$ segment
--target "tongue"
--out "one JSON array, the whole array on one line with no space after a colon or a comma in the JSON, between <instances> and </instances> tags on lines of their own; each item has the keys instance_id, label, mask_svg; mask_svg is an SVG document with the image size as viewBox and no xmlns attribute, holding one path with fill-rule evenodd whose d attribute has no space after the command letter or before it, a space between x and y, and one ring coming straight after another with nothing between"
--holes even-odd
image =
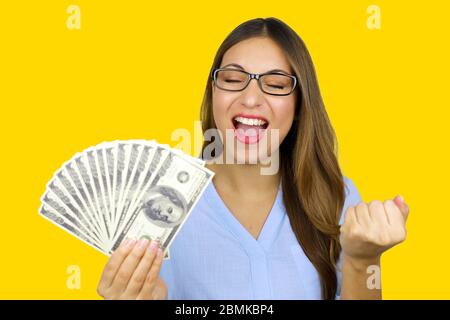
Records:
<instances>
[{"instance_id":1,"label":"tongue","mask_svg":"<svg viewBox=\"0 0 450 320\"><path fill-rule=\"evenodd\" d=\"M264 126L259 126L247 125L237 122L235 122L235 136L239 142L246 144L251 144L258 143L259 140L263 137L266 130Z\"/></svg>"},{"instance_id":2,"label":"tongue","mask_svg":"<svg viewBox=\"0 0 450 320\"><path fill-rule=\"evenodd\" d=\"M263 126L258 126L248 125L240 123L237 123L236 128L237 130L243 132L241 133L247 136L255 136L258 134L259 130L263 130Z\"/></svg>"},{"instance_id":3,"label":"tongue","mask_svg":"<svg viewBox=\"0 0 450 320\"><path fill-rule=\"evenodd\" d=\"M261 125L249 125L243 124L238 122L236 125L236 129L242 131L245 135L252 136L256 136L259 131L264 129L265 128Z\"/></svg>"}]
</instances>

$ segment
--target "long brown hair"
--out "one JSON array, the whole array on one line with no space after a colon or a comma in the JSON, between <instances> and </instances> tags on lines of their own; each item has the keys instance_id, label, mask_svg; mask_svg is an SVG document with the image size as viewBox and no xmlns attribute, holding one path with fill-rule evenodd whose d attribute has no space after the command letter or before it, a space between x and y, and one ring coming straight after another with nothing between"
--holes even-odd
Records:
<instances>
[{"instance_id":1,"label":"long brown hair","mask_svg":"<svg viewBox=\"0 0 450 320\"><path fill-rule=\"evenodd\" d=\"M311 57L304 43L297 33L281 20L272 17L252 19L241 24L230 33L218 49L210 72L219 67L226 51L239 42L254 37L268 37L277 43L283 50L299 82L297 100L294 121L290 130L280 146L280 171L284 202L291 226L301 247L320 275L322 299L334 299L337 289L336 265L341 249L339 241L339 221L345 198L343 177L337 159L337 143L335 135L324 106ZM213 82L210 75L207 82L200 113L203 132L211 128L216 128L212 110L212 90ZM204 140L202 154L209 142Z\"/></svg>"}]
</instances>

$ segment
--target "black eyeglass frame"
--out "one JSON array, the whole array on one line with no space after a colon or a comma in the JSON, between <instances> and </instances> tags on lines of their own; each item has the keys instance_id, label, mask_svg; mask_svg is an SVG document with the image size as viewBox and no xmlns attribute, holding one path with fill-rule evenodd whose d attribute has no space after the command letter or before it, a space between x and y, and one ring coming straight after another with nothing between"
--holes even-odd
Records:
<instances>
[{"instance_id":1,"label":"black eyeglass frame","mask_svg":"<svg viewBox=\"0 0 450 320\"><path fill-rule=\"evenodd\" d=\"M231 68L217 68L213 70L211 75L215 85L220 89L226 91L237 92L245 90L249 84L252 79L256 79L259 87L261 91L267 94L277 96L286 96L291 94L296 88L298 82L296 76L279 72L269 72L258 74L251 73L244 70L235 69ZM288 93L282 94L278 94L266 92L263 88L260 78L265 75L281 75L292 78L294 80L294 84L291 91ZM236 71L244 73L248 75L248 79L247 82L243 88L238 90L226 89L220 87L217 83L217 73L220 71Z\"/></svg>"}]
</instances>

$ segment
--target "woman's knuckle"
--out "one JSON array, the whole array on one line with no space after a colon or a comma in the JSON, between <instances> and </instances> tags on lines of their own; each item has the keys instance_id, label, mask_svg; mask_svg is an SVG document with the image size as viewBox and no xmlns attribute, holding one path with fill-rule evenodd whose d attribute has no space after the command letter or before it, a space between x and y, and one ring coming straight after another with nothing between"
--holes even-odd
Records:
<instances>
[{"instance_id":1,"label":"woman's knuckle","mask_svg":"<svg viewBox=\"0 0 450 320\"><path fill-rule=\"evenodd\" d=\"M403 242L406 238L406 229L403 229L403 228L399 230L396 236L396 242L398 243Z\"/></svg>"},{"instance_id":2,"label":"woman's knuckle","mask_svg":"<svg viewBox=\"0 0 450 320\"><path fill-rule=\"evenodd\" d=\"M132 258L136 260L140 260L142 256L141 253L135 250L133 250L130 254Z\"/></svg>"},{"instance_id":3,"label":"woman's knuckle","mask_svg":"<svg viewBox=\"0 0 450 320\"><path fill-rule=\"evenodd\" d=\"M146 283L151 286L153 286L155 283L155 274L154 272L150 272L146 279Z\"/></svg>"},{"instance_id":4,"label":"woman's knuckle","mask_svg":"<svg viewBox=\"0 0 450 320\"><path fill-rule=\"evenodd\" d=\"M119 271L117 274L117 280L124 282L129 278L130 274L128 271Z\"/></svg>"},{"instance_id":5,"label":"woman's knuckle","mask_svg":"<svg viewBox=\"0 0 450 320\"><path fill-rule=\"evenodd\" d=\"M380 246L387 246L391 244L392 242L392 238L389 234L383 233L381 233L378 237L376 244L378 244Z\"/></svg>"},{"instance_id":6,"label":"woman's knuckle","mask_svg":"<svg viewBox=\"0 0 450 320\"><path fill-rule=\"evenodd\" d=\"M132 281L133 281L134 284L139 285L143 283L145 281L146 277L147 276L139 275L137 276L135 276Z\"/></svg>"}]
</instances>

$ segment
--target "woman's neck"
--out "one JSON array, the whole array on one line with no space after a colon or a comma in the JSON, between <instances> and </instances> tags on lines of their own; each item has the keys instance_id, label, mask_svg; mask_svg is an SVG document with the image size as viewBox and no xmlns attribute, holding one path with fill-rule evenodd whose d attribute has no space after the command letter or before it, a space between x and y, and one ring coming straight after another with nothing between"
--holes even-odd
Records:
<instances>
[{"instance_id":1,"label":"woman's neck","mask_svg":"<svg viewBox=\"0 0 450 320\"><path fill-rule=\"evenodd\" d=\"M213 164L206 164L206 167L215 173L214 180L214 184L222 190L231 192L234 194L238 194L252 196L260 196L268 193L273 192L274 188L278 188L280 180L279 174L271 175L261 175L261 166L256 164Z\"/></svg>"}]
</instances>

